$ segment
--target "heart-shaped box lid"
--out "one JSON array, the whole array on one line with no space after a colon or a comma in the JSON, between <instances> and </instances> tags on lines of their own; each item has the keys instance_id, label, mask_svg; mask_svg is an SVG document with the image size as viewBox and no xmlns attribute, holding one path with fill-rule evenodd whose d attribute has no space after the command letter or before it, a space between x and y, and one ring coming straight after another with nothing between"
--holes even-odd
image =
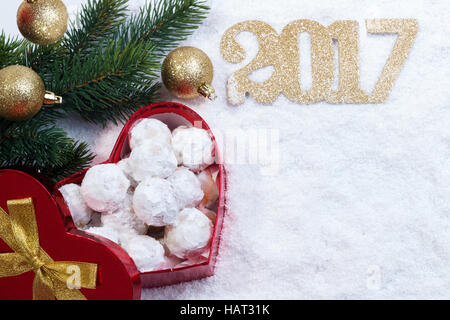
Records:
<instances>
[{"instance_id":1,"label":"heart-shaped box lid","mask_svg":"<svg viewBox=\"0 0 450 320\"><path fill-rule=\"evenodd\" d=\"M60 195L55 199L38 180L23 172L15 170L5 169L0 171L0 207L8 214L7 201L16 199L31 198L34 206L39 238L40 247L56 262L61 261L71 261L92 263L97 265L97 283L95 289L80 289L81 293L89 300L118 299L140 299L142 283L140 275L134 263L124 250L114 243L106 239L92 236L75 228L71 219L67 219L66 213L68 208ZM15 300L33 299L33 281L35 277L35 271L29 271L23 274L6 277L0 277L0 300L10 299ZM0 238L0 254L12 252L12 249Z\"/></svg>"}]
</instances>

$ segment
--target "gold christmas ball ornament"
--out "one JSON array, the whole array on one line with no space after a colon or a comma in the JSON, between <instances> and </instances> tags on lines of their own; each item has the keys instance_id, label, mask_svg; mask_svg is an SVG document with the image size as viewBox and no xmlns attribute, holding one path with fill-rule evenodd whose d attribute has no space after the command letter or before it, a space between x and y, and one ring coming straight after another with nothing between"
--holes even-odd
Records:
<instances>
[{"instance_id":1,"label":"gold christmas ball ornament","mask_svg":"<svg viewBox=\"0 0 450 320\"><path fill-rule=\"evenodd\" d=\"M44 84L40 76L34 71L28 67L17 65L13 65L0 70L0 117L12 121L20 121L28 119L34 116L41 108L45 104L62 103L62 98L56 96L52 93L45 90Z\"/></svg>"},{"instance_id":2,"label":"gold christmas ball ornament","mask_svg":"<svg viewBox=\"0 0 450 320\"><path fill-rule=\"evenodd\" d=\"M34 43L42 45L47 45L55 42L61 38L67 30L68 20L68 12L66 7L61 0L24 0L20 6L17 13L17 22L19 30L25 38Z\"/></svg>"},{"instance_id":3,"label":"gold christmas ball ornament","mask_svg":"<svg viewBox=\"0 0 450 320\"><path fill-rule=\"evenodd\" d=\"M201 95L212 100L216 99L215 90L211 85L213 77L213 66L211 61L207 55L201 50L194 47L187 46L178 48L170 52L163 62L161 75L164 83L167 88L171 93L180 98L189 99L197 97Z\"/></svg>"}]
</instances>

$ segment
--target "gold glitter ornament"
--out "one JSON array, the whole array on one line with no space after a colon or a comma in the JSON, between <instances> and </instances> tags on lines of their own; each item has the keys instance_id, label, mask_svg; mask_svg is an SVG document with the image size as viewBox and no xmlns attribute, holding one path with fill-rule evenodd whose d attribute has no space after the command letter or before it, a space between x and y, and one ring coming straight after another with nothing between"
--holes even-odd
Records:
<instances>
[{"instance_id":1,"label":"gold glitter ornament","mask_svg":"<svg viewBox=\"0 0 450 320\"><path fill-rule=\"evenodd\" d=\"M211 61L207 55L201 50L195 47L185 46L176 49L170 52L163 62L161 75L164 83L167 88L171 93L180 98L189 99L197 97L201 95L212 100L216 99L215 91L211 84L213 77L213 66Z\"/></svg>"},{"instance_id":2,"label":"gold glitter ornament","mask_svg":"<svg viewBox=\"0 0 450 320\"><path fill-rule=\"evenodd\" d=\"M25 38L34 43L42 45L47 45L55 42L61 38L67 30L68 20L68 12L66 7L61 0L24 0L20 6L17 13L17 22L19 30Z\"/></svg>"},{"instance_id":3,"label":"gold glitter ornament","mask_svg":"<svg viewBox=\"0 0 450 320\"><path fill-rule=\"evenodd\" d=\"M28 67L17 65L13 65L0 70L0 117L12 121L19 121L28 119L34 116L41 108L45 104L47 105L62 102L62 98L54 95L54 94L45 90L44 84L40 76L34 71Z\"/></svg>"}]
</instances>

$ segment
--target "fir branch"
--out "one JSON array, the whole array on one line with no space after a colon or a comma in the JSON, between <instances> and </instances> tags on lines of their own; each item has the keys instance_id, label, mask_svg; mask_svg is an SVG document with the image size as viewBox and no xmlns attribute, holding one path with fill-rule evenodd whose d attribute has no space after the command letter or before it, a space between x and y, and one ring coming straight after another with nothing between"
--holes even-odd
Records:
<instances>
[{"instance_id":1,"label":"fir branch","mask_svg":"<svg viewBox=\"0 0 450 320\"><path fill-rule=\"evenodd\" d=\"M59 73L53 73L53 79L48 81L50 90L63 95L63 110L70 112L75 112L88 122L99 123L106 125L107 121L126 121L130 115L140 107L153 102L157 99L157 90L159 86L156 82L159 76L161 58L166 54L168 50L177 46L179 42L185 40L198 26L206 16L209 8L205 6L203 1L193 0L167 0L159 1L154 5L150 3L137 14L131 16L127 22L123 22L119 28L110 28L111 33L106 39L101 36L91 37L92 41L89 45L89 50L74 51L75 46L66 41L65 45L73 49L73 54L63 61ZM84 7L81 15L84 27L75 32L68 38L88 39L87 35L83 37L81 33L86 31L90 26L95 25L95 19L89 17L100 15L102 4L111 6L110 1L103 0L91 3ZM123 5L123 1L119 0L115 3ZM83 43L81 40L72 43Z\"/></svg>"},{"instance_id":2,"label":"fir branch","mask_svg":"<svg viewBox=\"0 0 450 320\"><path fill-rule=\"evenodd\" d=\"M60 73L54 73L55 81L51 82L51 90L63 94L62 110L66 112L75 112L88 122L101 123L105 126L107 121L126 121L129 116L142 105L144 98L148 102L154 100L156 92L155 83L158 76L154 71L160 65L154 60L153 47L148 43L137 43L133 42L126 44L119 41L106 47L100 46L85 57L76 56L72 59L66 59L63 63ZM64 71L70 69L70 72Z\"/></svg>"},{"instance_id":3,"label":"fir branch","mask_svg":"<svg viewBox=\"0 0 450 320\"><path fill-rule=\"evenodd\" d=\"M14 38L7 37L3 31L0 34L0 69L1 69L7 66L19 64L22 62L23 54L25 47L25 41Z\"/></svg>"},{"instance_id":4,"label":"fir branch","mask_svg":"<svg viewBox=\"0 0 450 320\"><path fill-rule=\"evenodd\" d=\"M3 167L30 167L40 171L48 176L55 181L59 178L58 173L62 171L66 172L74 173L87 166L92 159L92 155L85 144L76 142L69 138L64 130L56 127L51 121L38 117L34 117L23 122L12 122L2 119L0 121L0 165Z\"/></svg>"},{"instance_id":5,"label":"fir branch","mask_svg":"<svg viewBox=\"0 0 450 320\"><path fill-rule=\"evenodd\" d=\"M61 46L61 40L55 43L50 45L38 45L25 41L26 49L24 50L25 54L22 60L22 64L27 66L31 68L39 74L45 83L53 79L52 73L61 68L60 61L66 57L68 53L67 49Z\"/></svg>"},{"instance_id":6,"label":"fir branch","mask_svg":"<svg viewBox=\"0 0 450 320\"><path fill-rule=\"evenodd\" d=\"M159 1L153 4L150 2L135 15L132 15L128 22L124 24L119 35L123 39L129 39L132 41L148 41L154 43L156 46L155 54L161 59L172 49L176 48L180 42L186 40L201 23L206 18L210 8L208 7L204 1L194 0L167 0L165 1Z\"/></svg>"},{"instance_id":7,"label":"fir branch","mask_svg":"<svg viewBox=\"0 0 450 320\"><path fill-rule=\"evenodd\" d=\"M61 144L69 143L70 139L66 137L64 130L54 127L52 123L33 118L23 122L11 122L4 120L1 121L0 157L4 160L6 159L10 165L20 165L34 167L37 169L43 169L39 164L47 162L55 164L63 164L58 152Z\"/></svg>"},{"instance_id":8,"label":"fir branch","mask_svg":"<svg viewBox=\"0 0 450 320\"><path fill-rule=\"evenodd\" d=\"M68 145L67 143L61 151L60 149L61 158L63 159L63 163L52 167L48 167L43 170L42 169L42 173L51 178L53 182L57 182L67 177L88 167L93 159L94 159L94 155L91 153L87 144L83 142L71 141Z\"/></svg>"},{"instance_id":9,"label":"fir branch","mask_svg":"<svg viewBox=\"0 0 450 320\"><path fill-rule=\"evenodd\" d=\"M87 4L83 4L81 12L79 16L79 28L76 21L71 21L71 29L66 34L63 44L69 51L71 57L88 55L92 50L100 45L105 44L105 40L113 36L117 29L126 19L127 7L128 0L103 0L95 1L89 0Z\"/></svg>"}]
</instances>

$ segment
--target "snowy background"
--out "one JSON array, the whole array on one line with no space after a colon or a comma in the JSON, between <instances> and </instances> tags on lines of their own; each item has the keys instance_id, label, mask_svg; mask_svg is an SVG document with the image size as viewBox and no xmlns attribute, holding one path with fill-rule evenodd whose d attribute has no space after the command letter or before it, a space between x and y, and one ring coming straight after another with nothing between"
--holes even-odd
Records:
<instances>
[{"instance_id":1,"label":"snowy background","mask_svg":"<svg viewBox=\"0 0 450 320\"><path fill-rule=\"evenodd\" d=\"M439 0L263 0L213 0L211 13L205 23L186 43L203 49L211 58L215 67L214 83L220 99L212 103L201 100L181 101L199 112L216 132L239 128L246 130L278 130L280 135L279 145L280 169L276 174L264 175L258 164L228 163L230 187L228 191L229 214L226 218L216 275L207 279L163 288L144 290L143 297L150 299L250 299L257 298L272 299L445 298L450 298L450 67L448 60L450 53L449 22L450 2ZM323 103L308 106L293 103L281 96L271 105L259 105L250 97L239 108L228 105L226 99L226 81L231 74L249 62L257 51L258 45L255 37L249 33L241 34L238 38L247 51L247 59L239 65L229 64L222 59L219 48L221 37L226 29L238 22L250 19L264 20L279 31L290 21L303 18L316 20L325 25L344 19L358 20L360 27L360 59L361 87L370 93L395 42L395 35L367 35L364 22L366 18L418 18L419 32L413 48L387 102L376 105L334 105ZM61 123L74 137L88 141L98 154L96 161L106 159L121 128L111 127L104 129L72 120ZM14 17L20 1L1 1L0 25L8 34L18 34ZM73 14L84 0L66 0L67 5ZM134 10L146 1L130 0L130 7ZM302 45L301 57L309 57L307 45ZM268 75L264 71L254 76L264 80ZM165 92L165 99L178 101ZM307 74L302 81L309 82Z\"/></svg>"}]
</instances>

